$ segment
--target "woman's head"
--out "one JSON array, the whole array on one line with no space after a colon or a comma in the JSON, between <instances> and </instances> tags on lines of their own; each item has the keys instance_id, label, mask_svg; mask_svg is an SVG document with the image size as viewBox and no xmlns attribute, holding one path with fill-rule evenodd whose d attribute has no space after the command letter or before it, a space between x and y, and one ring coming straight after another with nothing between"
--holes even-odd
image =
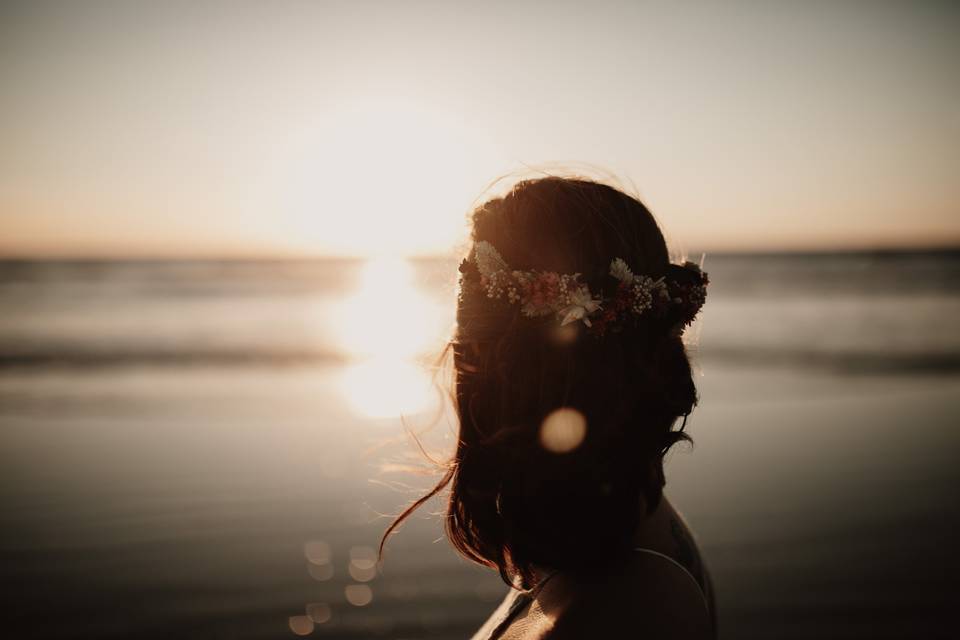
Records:
<instances>
[{"instance_id":1,"label":"woman's head","mask_svg":"<svg viewBox=\"0 0 960 640\"><path fill-rule=\"evenodd\" d=\"M458 300L456 332L451 342L454 370L454 397L460 425L457 452L435 492L449 485L447 531L452 543L465 556L499 570L507 582L518 575L529 584L535 564L579 572L602 566L626 548L644 509L652 510L660 500L663 484L662 459L669 447L686 436L674 424L689 414L696 402L696 391L675 314L644 314L619 330L598 335L579 322L561 326L555 314L533 317L523 313L520 305L489 297L484 289L463 279ZM669 278L680 268L670 264L664 238L651 213L637 200L607 185L585 180L551 177L521 182L505 196L488 201L472 212L471 259L479 242L492 244L512 270L576 274L592 293L608 299L619 284L610 272L611 259L623 258L634 274ZM559 423L561 446L553 446Z\"/></svg>"}]
</instances>

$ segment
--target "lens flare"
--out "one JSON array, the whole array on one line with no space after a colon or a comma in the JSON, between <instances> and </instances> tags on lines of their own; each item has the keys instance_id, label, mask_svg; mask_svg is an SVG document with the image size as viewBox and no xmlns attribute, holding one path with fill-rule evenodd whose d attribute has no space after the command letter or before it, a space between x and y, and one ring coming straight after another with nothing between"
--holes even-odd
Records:
<instances>
[{"instance_id":1,"label":"lens flare","mask_svg":"<svg viewBox=\"0 0 960 640\"><path fill-rule=\"evenodd\" d=\"M372 590L368 585L362 584L352 584L345 587L344 591L346 599L350 604L358 607L362 607L371 603L373 599L373 594Z\"/></svg>"},{"instance_id":2,"label":"lens flare","mask_svg":"<svg viewBox=\"0 0 960 640\"><path fill-rule=\"evenodd\" d=\"M314 630L314 623L309 616L303 615L291 616L288 621L290 630L295 634L299 636L306 636L311 634Z\"/></svg>"},{"instance_id":3,"label":"lens flare","mask_svg":"<svg viewBox=\"0 0 960 640\"><path fill-rule=\"evenodd\" d=\"M371 547L365 546L355 546L350 549L349 553L352 563L362 568L371 568L375 565L377 557L377 551Z\"/></svg>"},{"instance_id":4,"label":"lens flare","mask_svg":"<svg viewBox=\"0 0 960 640\"><path fill-rule=\"evenodd\" d=\"M332 609L328 604L319 602L307 604L306 609L307 616L316 624L323 624L331 620L332 616Z\"/></svg>"},{"instance_id":5,"label":"lens flare","mask_svg":"<svg viewBox=\"0 0 960 640\"><path fill-rule=\"evenodd\" d=\"M321 540L314 540L304 543L304 556L312 563L320 565L329 563L331 558L331 549L329 544Z\"/></svg>"},{"instance_id":6,"label":"lens flare","mask_svg":"<svg viewBox=\"0 0 960 640\"><path fill-rule=\"evenodd\" d=\"M334 575L334 568L332 564L320 564L308 563L308 574L315 580L322 582L332 579Z\"/></svg>"},{"instance_id":7,"label":"lens flare","mask_svg":"<svg viewBox=\"0 0 960 640\"><path fill-rule=\"evenodd\" d=\"M560 454L571 452L582 444L587 432L587 423L585 418L578 410L571 408L560 408L549 414L542 423L540 431L540 441L543 447L549 451Z\"/></svg>"}]
</instances>

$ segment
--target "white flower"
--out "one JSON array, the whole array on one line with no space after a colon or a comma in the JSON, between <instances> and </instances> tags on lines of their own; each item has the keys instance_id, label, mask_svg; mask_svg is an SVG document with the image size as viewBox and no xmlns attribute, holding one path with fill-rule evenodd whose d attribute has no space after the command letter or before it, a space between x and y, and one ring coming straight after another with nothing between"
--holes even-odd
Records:
<instances>
[{"instance_id":1,"label":"white flower","mask_svg":"<svg viewBox=\"0 0 960 640\"><path fill-rule=\"evenodd\" d=\"M570 292L568 296L568 300L570 304L559 312L561 319L561 327L581 319L587 327L592 326L588 316L599 309L601 301L592 297L587 286L585 285Z\"/></svg>"},{"instance_id":2,"label":"white flower","mask_svg":"<svg viewBox=\"0 0 960 640\"><path fill-rule=\"evenodd\" d=\"M635 279L632 287L633 299L632 309L634 313L640 315L652 306L653 296L653 291L657 284L653 279L648 276L640 276Z\"/></svg>"},{"instance_id":3,"label":"white flower","mask_svg":"<svg viewBox=\"0 0 960 640\"><path fill-rule=\"evenodd\" d=\"M633 281L634 275L624 260L620 258L616 258L611 262L610 269L610 275L624 283L629 284Z\"/></svg>"},{"instance_id":4,"label":"white flower","mask_svg":"<svg viewBox=\"0 0 960 640\"><path fill-rule=\"evenodd\" d=\"M509 271L509 267L498 251L493 245L486 241L480 241L476 243L474 251L474 259L479 272L483 276L490 277L494 274L500 271Z\"/></svg>"}]
</instances>

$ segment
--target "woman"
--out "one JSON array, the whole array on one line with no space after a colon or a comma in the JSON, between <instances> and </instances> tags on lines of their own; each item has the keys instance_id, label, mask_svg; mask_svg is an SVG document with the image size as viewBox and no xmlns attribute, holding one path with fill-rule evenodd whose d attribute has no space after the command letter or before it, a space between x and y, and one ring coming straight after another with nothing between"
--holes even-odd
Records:
<instances>
[{"instance_id":1,"label":"woman","mask_svg":"<svg viewBox=\"0 0 960 640\"><path fill-rule=\"evenodd\" d=\"M504 197L490 200L472 212L472 249L462 264L456 331L450 345L455 373L455 399L460 425L458 450L437 487L396 519L383 538L426 499L449 487L446 527L451 544L465 557L496 570L512 588L501 606L475 635L475 640L526 638L714 638L715 610L710 580L689 530L664 495L663 456L672 445L687 438L682 429L698 398L681 336L704 302L707 277L694 264L671 265L664 239L652 215L639 201L607 185L580 179L550 177L521 182Z\"/></svg>"}]
</instances>

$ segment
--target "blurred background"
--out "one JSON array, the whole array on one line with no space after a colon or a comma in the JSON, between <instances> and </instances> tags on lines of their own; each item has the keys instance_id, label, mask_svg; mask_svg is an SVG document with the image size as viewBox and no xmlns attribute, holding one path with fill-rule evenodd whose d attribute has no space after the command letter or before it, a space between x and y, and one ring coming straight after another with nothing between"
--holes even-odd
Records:
<instances>
[{"instance_id":1,"label":"blurred background","mask_svg":"<svg viewBox=\"0 0 960 640\"><path fill-rule=\"evenodd\" d=\"M431 383L429 365L453 324L457 262L464 246L466 215L495 178L573 171L612 181L638 195L657 216L678 256L705 257L712 282L707 306L690 334L702 402L687 425L696 445L669 455L667 492L696 531L717 585L722 638L955 638L956 552L960 375L960 5L948 2L503 3L405 2L6 2L0 3L0 559L2 635L19 638L466 638L479 626L507 590L497 576L458 559L443 540L436 501L392 538L382 567L373 553L388 519L433 480L404 468L427 465L407 436L400 415L438 457L450 450L456 427Z\"/></svg>"}]
</instances>

